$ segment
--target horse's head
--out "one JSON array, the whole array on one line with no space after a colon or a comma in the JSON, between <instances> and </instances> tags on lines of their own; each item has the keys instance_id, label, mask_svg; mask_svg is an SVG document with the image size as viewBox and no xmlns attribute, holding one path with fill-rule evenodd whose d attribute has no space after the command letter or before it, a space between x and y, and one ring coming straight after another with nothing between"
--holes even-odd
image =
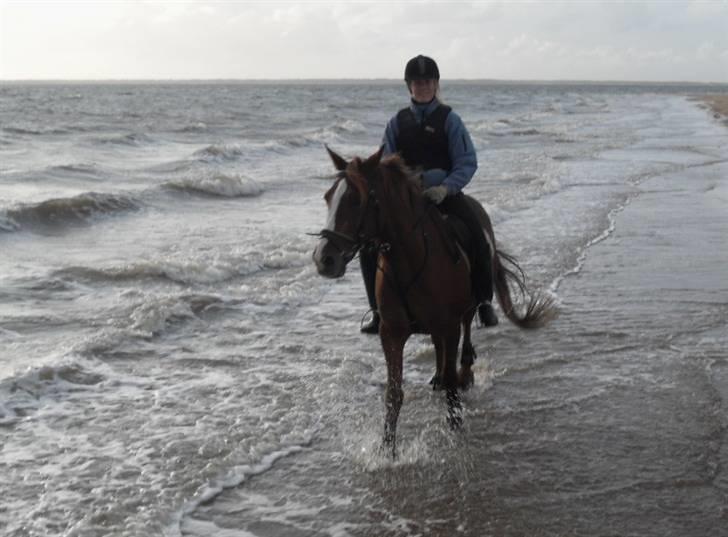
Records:
<instances>
[{"instance_id":1,"label":"horse's head","mask_svg":"<svg viewBox=\"0 0 728 537\"><path fill-rule=\"evenodd\" d=\"M327 147L328 152L338 172L334 184L324 195L328 208L328 217L326 226L320 233L321 238L313 253L313 258L320 275L331 278L338 278L344 275L347 265L360 249L376 236L376 211L372 193L374 177L382 155L383 148L363 162L359 157L348 162Z\"/></svg>"}]
</instances>

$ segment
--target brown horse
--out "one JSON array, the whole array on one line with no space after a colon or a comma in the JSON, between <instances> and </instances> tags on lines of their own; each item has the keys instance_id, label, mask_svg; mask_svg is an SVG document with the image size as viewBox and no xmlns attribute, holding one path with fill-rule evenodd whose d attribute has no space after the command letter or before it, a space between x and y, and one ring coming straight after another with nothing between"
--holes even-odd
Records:
<instances>
[{"instance_id":1,"label":"brown horse","mask_svg":"<svg viewBox=\"0 0 728 537\"><path fill-rule=\"evenodd\" d=\"M476 308L471 287L470 265L462 248L454 242L439 211L423 197L420 183L397 155L382 160L382 149L364 161L357 157L348 162L326 147L338 173L336 181L324 196L329 209L328 221L313 255L319 273L325 277L338 278L344 275L347 264L362 247L375 248L379 251L376 284L376 297L380 318L380 337L388 368L384 444L396 456L396 426L403 399L403 348L412 333L430 333L436 352L436 372L432 382L445 388L448 406L448 422L452 428L458 428L462 421L458 388L466 389L473 379L471 368L476 355L470 340L470 328ZM523 273L513 259L496 249L491 223L481 205L471 198L491 246L495 289L504 314L520 328L534 328L545 324L554 312L552 301L538 297L532 297L524 315L515 312L508 284L510 278L525 293ZM456 369L461 327L464 335L460 371ZM510 263L516 270L505 269L503 261Z\"/></svg>"}]
</instances>

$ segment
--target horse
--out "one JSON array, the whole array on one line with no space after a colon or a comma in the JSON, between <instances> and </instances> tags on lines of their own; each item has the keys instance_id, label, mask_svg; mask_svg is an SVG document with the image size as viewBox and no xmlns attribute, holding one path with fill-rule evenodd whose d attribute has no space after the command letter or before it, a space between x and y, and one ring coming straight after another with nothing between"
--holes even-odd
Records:
<instances>
[{"instance_id":1,"label":"horse","mask_svg":"<svg viewBox=\"0 0 728 537\"><path fill-rule=\"evenodd\" d=\"M396 458L396 427L403 400L403 352L406 341L414 333L430 334L436 353L436 371L432 382L435 388L445 389L447 404L447 422L453 430L462 425L462 409L457 389L466 390L473 382L472 366L476 357L471 341L471 326L477 306L471 286L470 264L463 248L454 238L438 209L423 196L420 181L397 154L382 159L383 148L365 160L355 156L350 162L325 146L337 172L334 183L324 195L328 208L328 220L312 255L319 275L329 278L340 278L345 274L346 266L362 248L375 248L378 252L375 293L380 319L380 338L387 365L383 448ZM534 328L544 325L555 313L551 299L533 294L524 314L515 311L508 281L513 281L526 296L525 275L513 258L497 249L491 222L482 206L470 197L470 202L478 215L491 248L494 286L500 304L507 318L521 328ZM457 355L462 330L463 337L461 368L457 369ZM505 262L515 269L505 268Z\"/></svg>"}]
</instances>

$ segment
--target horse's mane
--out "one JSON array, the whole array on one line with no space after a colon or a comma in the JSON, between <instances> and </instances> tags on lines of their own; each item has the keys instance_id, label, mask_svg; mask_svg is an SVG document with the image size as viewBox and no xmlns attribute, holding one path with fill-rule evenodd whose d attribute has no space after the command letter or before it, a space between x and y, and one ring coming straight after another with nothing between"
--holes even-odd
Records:
<instances>
[{"instance_id":1,"label":"horse's mane","mask_svg":"<svg viewBox=\"0 0 728 537\"><path fill-rule=\"evenodd\" d=\"M408 204L411 209L415 210L418 206L417 201L422 199L422 188L419 174L407 167L402 157L397 154L393 154L384 158L379 162L378 169L379 173L376 180L380 181L385 191L396 196ZM357 190L362 200L367 198L369 189L369 181L366 176L365 164L359 157L355 157L348 165L344 175Z\"/></svg>"},{"instance_id":2,"label":"horse's mane","mask_svg":"<svg viewBox=\"0 0 728 537\"><path fill-rule=\"evenodd\" d=\"M394 154L383 159L380 163L380 167L385 184L391 189L391 187L404 189L405 197L414 211L418 206L418 201L422 200L422 189L420 177L417 173L407 166L400 155Z\"/></svg>"},{"instance_id":3,"label":"horse's mane","mask_svg":"<svg viewBox=\"0 0 728 537\"><path fill-rule=\"evenodd\" d=\"M406 181L411 184L408 186L412 187L421 192L421 185L419 175L406 165L404 159L398 154L393 154L381 160L380 166L384 169L398 176L396 180Z\"/></svg>"}]
</instances>

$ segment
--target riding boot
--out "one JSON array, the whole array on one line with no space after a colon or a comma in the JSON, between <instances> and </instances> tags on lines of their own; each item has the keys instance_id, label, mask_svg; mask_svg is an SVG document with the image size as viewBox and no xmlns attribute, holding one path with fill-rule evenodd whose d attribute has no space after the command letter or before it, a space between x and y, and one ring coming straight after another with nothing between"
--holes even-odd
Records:
<instances>
[{"instance_id":1,"label":"riding boot","mask_svg":"<svg viewBox=\"0 0 728 537\"><path fill-rule=\"evenodd\" d=\"M493 292L492 262L490 248L482 232L475 235L475 256L476 261L473 273L475 295L478 306L478 314L481 324L486 327L494 326L498 324L498 319L492 306Z\"/></svg>"},{"instance_id":2,"label":"riding boot","mask_svg":"<svg viewBox=\"0 0 728 537\"><path fill-rule=\"evenodd\" d=\"M476 270L473 271L476 301L478 302L478 314L481 324L486 327L494 326L498 324L498 319L492 306L493 292L492 261L490 247L482 231L474 236L474 241L476 262L475 263Z\"/></svg>"},{"instance_id":3,"label":"riding boot","mask_svg":"<svg viewBox=\"0 0 728 537\"><path fill-rule=\"evenodd\" d=\"M483 326L489 327L496 326L499 322L492 305L490 301L484 301L479 304L478 309L478 314L480 321Z\"/></svg>"},{"instance_id":4,"label":"riding boot","mask_svg":"<svg viewBox=\"0 0 728 537\"><path fill-rule=\"evenodd\" d=\"M375 283L377 267L377 252L373 250L362 250L359 255L361 271L370 308L373 313L370 321L362 325L360 329L362 333L375 334L379 333L379 323L380 319L377 307L375 292Z\"/></svg>"},{"instance_id":5,"label":"riding boot","mask_svg":"<svg viewBox=\"0 0 728 537\"><path fill-rule=\"evenodd\" d=\"M478 312L481 323L485 326L494 326L498 324L498 319L495 313L491 302L493 297L493 282L491 252L490 246L486 239L483 229L477 217L469 207L464 196L460 193L453 196L448 196L440 206L444 211L460 218L469 229L471 237L472 260L473 264L471 273L474 296L478 305Z\"/></svg>"}]
</instances>

